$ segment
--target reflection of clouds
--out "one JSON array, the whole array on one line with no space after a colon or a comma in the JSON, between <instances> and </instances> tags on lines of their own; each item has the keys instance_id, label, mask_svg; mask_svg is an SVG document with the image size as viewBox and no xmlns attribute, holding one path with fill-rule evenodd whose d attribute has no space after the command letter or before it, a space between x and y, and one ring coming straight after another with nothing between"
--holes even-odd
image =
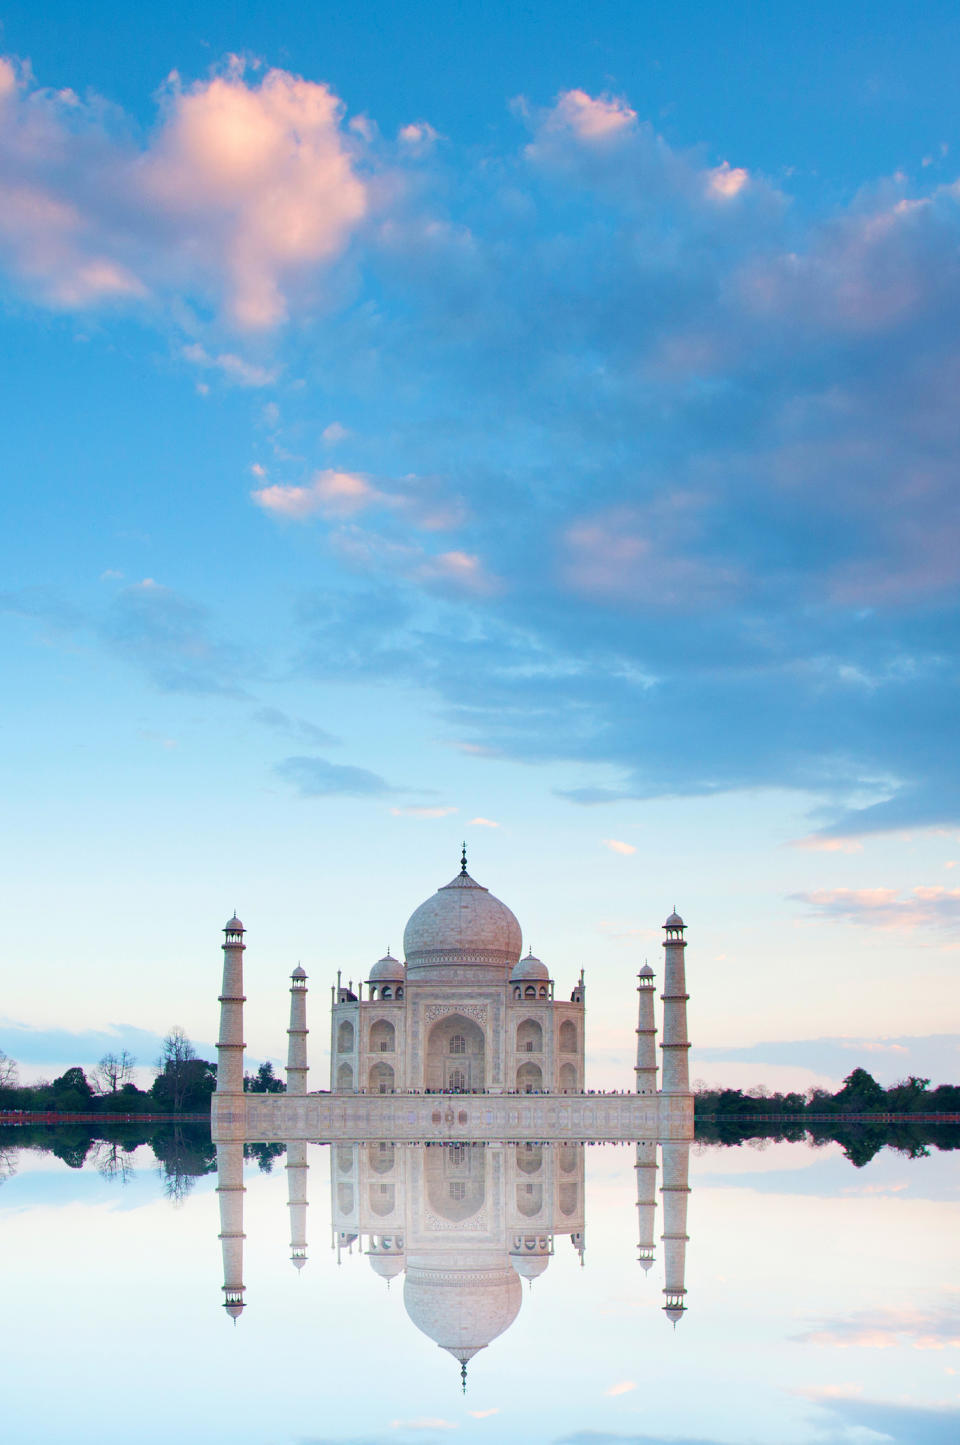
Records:
<instances>
[{"instance_id":1,"label":"reflection of clouds","mask_svg":"<svg viewBox=\"0 0 960 1445\"><path fill-rule=\"evenodd\" d=\"M794 1337L798 1342L832 1348L888 1349L906 1344L916 1350L941 1350L947 1348L960 1348L960 1313L948 1310L924 1311L904 1308L881 1311L861 1311L836 1320L826 1321L819 1326Z\"/></svg>"}]
</instances>

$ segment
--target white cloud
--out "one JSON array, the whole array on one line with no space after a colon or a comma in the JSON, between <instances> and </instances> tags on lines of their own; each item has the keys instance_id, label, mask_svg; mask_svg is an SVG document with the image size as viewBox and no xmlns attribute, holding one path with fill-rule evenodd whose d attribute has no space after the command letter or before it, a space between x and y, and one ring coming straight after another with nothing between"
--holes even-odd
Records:
<instances>
[{"instance_id":1,"label":"white cloud","mask_svg":"<svg viewBox=\"0 0 960 1445\"><path fill-rule=\"evenodd\" d=\"M606 1396L613 1397L629 1393L637 1388L636 1383L631 1381L623 1381L608 1388L604 1393Z\"/></svg>"},{"instance_id":2,"label":"white cloud","mask_svg":"<svg viewBox=\"0 0 960 1445\"><path fill-rule=\"evenodd\" d=\"M326 426L321 433L322 439L327 445L334 445L346 439L350 434L347 428L337 421L334 421Z\"/></svg>"},{"instance_id":3,"label":"white cloud","mask_svg":"<svg viewBox=\"0 0 960 1445\"><path fill-rule=\"evenodd\" d=\"M501 826L498 822L479 816L470 820L470 826L479 826L491 828L498 828Z\"/></svg>"},{"instance_id":4,"label":"white cloud","mask_svg":"<svg viewBox=\"0 0 960 1445\"><path fill-rule=\"evenodd\" d=\"M740 193L749 182L749 174L744 168L731 168L728 162L724 161L721 165L711 170L707 174L709 192L714 196L722 200L731 199Z\"/></svg>"},{"instance_id":5,"label":"white cloud","mask_svg":"<svg viewBox=\"0 0 960 1445\"><path fill-rule=\"evenodd\" d=\"M905 893L893 888L853 889L844 888L816 890L789 895L792 899L806 903L821 920L834 920L891 930L912 931L929 928L956 928L960 923L960 890L941 887L917 886Z\"/></svg>"},{"instance_id":6,"label":"white cloud","mask_svg":"<svg viewBox=\"0 0 960 1445\"><path fill-rule=\"evenodd\" d=\"M267 368L253 363L234 353L226 352L211 355L200 343L192 343L182 348L183 358L192 364L206 368L218 369L230 380L247 387L263 387L271 384L276 380L278 373L276 368Z\"/></svg>"},{"instance_id":7,"label":"white cloud","mask_svg":"<svg viewBox=\"0 0 960 1445\"><path fill-rule=\"evenodd\" d=\"M546 131L570 131L580 140L591 142L602 140L631 128L636 123L636 112L620 99L607 96L593 97L581 89L572 89L561 94L550 112L545 116L542 129Z\"/></svg>"},{"instance_id":8,"label":"white cloud","mask_svg":"<svg viewBox=\"0 0 960 1445\"><path fill-rule=\"evenodd\" d=\"M318 515L327 518L341 518L350 516L377 502L388 502L388 498L361 475L332 469L325 469L315 473L311 482L305 486L275 484L255 490L252 494L254 501L266 511L289 520L304 521Z\"/></svg>"},{"instance_id":9,"label":"white cloud","mask_svg":"<svg viewBox=\"0 0 960 1445\"><path fill-rule=\"evenodd\" d=\"M608 848L609 850L618 854L627 856L635 854L638 850L635 846L623 841L610 838L601 840L604 846Z\"/></svg>"}]
</instances>

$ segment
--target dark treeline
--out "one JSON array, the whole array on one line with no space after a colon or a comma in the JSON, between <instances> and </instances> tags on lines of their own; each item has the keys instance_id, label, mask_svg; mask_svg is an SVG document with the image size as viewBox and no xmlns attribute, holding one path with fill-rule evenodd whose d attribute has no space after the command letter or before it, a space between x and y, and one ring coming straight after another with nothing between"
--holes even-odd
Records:
<instances>
[{"instance_id":1,"label":"dark treeline","mask_svg":"<svg viewBox=\"0 0 960 1445\"><path fill-rule=\"evenodd\" d=\"M192 1043L180 1029L173 1029L163 1041L152 1084L143 1090L133 1080L137 1060L125 1050L106 1054L89 1074L75 1065L54 1079L23 1085L18 1082L17 1063L0 1050L0 1109L33 1112L125 1114L160 1113L208 1113L216 1082L216 1063L198 1057ZM255 1074L244 1076L244 1090L255 1092L284 1092L285 1084L274 1076L272 1063L262 1063Z\"/></svg>"},{"instance_id":2,"label":"dark treeline","mask_svg":"<svg viewBox=\"0 0 960 1445\"><path fill-rule=\"evenodd\" d=\"M857 1067L834 1095L823 1089L812 1089L805 1093L774 1093L760 1087L747 1091L698 1089L695 1096L696 1139L707 1144L736 1145L752 1140L808 1142L816 1147L837 1141L848 1160L858 1168L866 1164L885 1146L914 1159L928 1155L931 1149L952 1150L960 1148L960 1126L924 1116L960 1113L960 1087L949 1084L930 1089L930 1080L911 1076L885 1090L866 1070ZM888 1120L881 1117L849 1119L850 1114L862 1116L905 1115L916 1118Z\"/></svg>"},{"instance_id":3,"label":"dark treeline","mask_svg":"<svg viewBox=\"0 0 960 1445\"><path fill-rule=\"evenodd\" d=\"M207 1125L176 1122L173 1118L168 1125L117 1121L90 1123L0 1125L0 1162L6 1165L5 1173L14 1173L17 1152L26 1149L52 1154L72 1169L95 1168L103 1176L125 1184L134 1171L133 1155L140 1147L149 1146L159 1167L165 1194L178 1201L187 1195L198 1178L216 1171L216 1151ZM244 1157L255 1159L261 1171L270 1173L274 1160L286 1151L283 1143L252 1143L244 1146Z\"/></svg>"}]
</instances>

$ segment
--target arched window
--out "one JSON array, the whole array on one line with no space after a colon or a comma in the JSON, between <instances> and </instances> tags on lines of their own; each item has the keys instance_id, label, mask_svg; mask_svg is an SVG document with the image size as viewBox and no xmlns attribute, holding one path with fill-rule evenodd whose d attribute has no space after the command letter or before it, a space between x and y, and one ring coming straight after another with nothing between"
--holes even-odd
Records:
<instances>
[{"instance_id":1,"label":"arched window","mask_svg":"<svg viewBox=\"0 0 960 1445\"><path fill-rule=\"evenodd\" d=\"M450 1037L449 1048L450 1054L464 1054L466 1051L466 1041L464 1035L460 1034L455 1034Z\"/></svg>"},{"instance_id":2,"label":"arched window","mask_svg":"<svg viewBox=\"0 0 960 1445\"><path fill-rule=\"evenodd\" d=\"M519 1025L517 1031L517 1051L521 1053L527 1052L532 1053L541 1053L543 1048L543 1039L542 1028L539 1022L533 1019L525 1019Z\"/></svg>"},{"instance_id":3,"label":"arched window","mask_svg":"<svg viewBox=\"0 0 960 1445\"><path fill-rule=\"evenodd\" d=\"M561 1053L577 1053L577 1032L575 1024L570 1020L566 1020L561 1023L559 1031L559 1048Z\"/></svg>"},{"instance_id":4,"label":"arched window","mask_svg":"<svg viewBox=\"0 0 960 1445\"><path fill-rule=\"evenodd\" d=\"M514 989L513 996L515 1000L522 1000L522 992L520 987L516 986Z\"/></svg>"},{"instance_id":5,"label":"arched window","mask_svg":"<svg viewBox=\"0 0 960 1445\"><path fill-rule=\"evenodd\" d=\"M524 990L524 997L529 999L536 998L536 987L531 984L527 984Z\"/></svg>"},{"instance_id":6,"label":"arched window","mask_svg":"<svg viewBox=\"0 0 960 1445\"><path fill-rule=\"evenodd\" d=\"M395 1030L393 1024L384 1019L378 1019L371 1025L369 1037L369 1045L371 1053L393 1053L395 1049Z\"/></svg>"},{"instance_id":7,"label":"arched window","mask_svg":"<svg viewBox=\"0 0 960 1445\"><path fill-rule=\"evenodd\" d=\"M337 1036L337 1053L349 1053L353 1051L355 1034L353 1024L348 1020L343 1020L339 1026Z\"/></svg>"},{"instance_id":8,"label":"arched window","mask_svg":"<svg viewBox=\"0 0 960 1445\"><path fill-rule=\"evenodd\" d=\"M353 1071L351 1065L347 1063L342 1063L337 1070L337 1090L341 1092L348 1091L352 1091L354 1086L353 1079Z\"/></svg>"},{"instance_id":9,"label":"arched window","mask_svg":"<svg viewBox=\"0 0 960 1445\"><path fill-rule=\"evenodd\" d=\"M388 985L384 985L381 991L381 999L392 999L392 988Z\"/></svg>"},{"instance_id":10,"label":"arched window","mask_svg":"<svg viewBox=\"0 0 960 1445\"><path fill-rule=\"evenodd\" d=\"M539 996L542 1000L548 998L548 989L546 985L541 985L539 989Z\"/></svg>"},{"instance_id":11,"label":"arched window","mask_svg":"<svg viewBox=\"0 0 960 1445\"><path fill-rule=\"evenodd\" d=\"M450 1087L455 1090L462 1091L466 1090L466 1076L463 1070L459 1069L454 1069L450 1075Z\"/></svg>"},{"instance_id":12,"label":"arched window","mask_svg":"<svg viewBox=\"0 0 960 1445\"><path fill-rule=\"evenodd\" d=\"M568 1062L561 1065L559 1073L559 1081L561 1092L568 1093L576 1092L576 1071L574 1065Z\"/></svg>"},{"instance_id":13,"label":"arched window","mask_svg":"<svg viewBox=\"0 0 960 1445\"><path fill-rule=\"evenodd\" d=\"M397 987L396 994L396 999L402 999L404 995L404 989L402 985Z\"/></svg>"}]
</instances>

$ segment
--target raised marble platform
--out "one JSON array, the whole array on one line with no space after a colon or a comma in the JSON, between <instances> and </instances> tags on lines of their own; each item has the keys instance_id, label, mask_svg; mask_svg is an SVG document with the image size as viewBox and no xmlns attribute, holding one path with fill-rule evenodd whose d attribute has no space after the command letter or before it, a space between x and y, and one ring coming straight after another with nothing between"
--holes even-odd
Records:
<instances>
[{"instance_id":1,"label":"raised marble platform","mask_svg":"<svg viewBox=\"0 0 960 1445\"><path fill-rule=\"evenodd\" d=\"M331 1141L393 1140L400 1142L471 1140L676 1140L693 1139L693 1095L580 1094L496 1095L431 1095L394 1093L386 1095L302 1094L213 1095L210 1127L215 1141L239 1140L263 1142L286 1140Z\"/></svg>"}]
</instances>

